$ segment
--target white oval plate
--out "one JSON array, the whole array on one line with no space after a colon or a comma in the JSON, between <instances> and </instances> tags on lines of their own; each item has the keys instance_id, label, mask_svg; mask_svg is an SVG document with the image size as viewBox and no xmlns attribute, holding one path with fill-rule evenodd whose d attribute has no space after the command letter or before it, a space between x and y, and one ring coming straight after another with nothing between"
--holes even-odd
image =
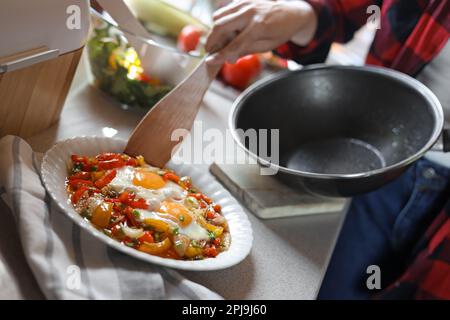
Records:
<instances>
[{"instance_id":1,"label":"white oval plate","mask_svg":"<svg viewBox=\"0 0 450 320\"><path fill-rule=\"evenodd\" d=\"M41 167L43 183L57 205L78 225L108 245L122 252L139 259L155 264L178 269L199 271L224 269L239 263L248 255L251 249L253 238L251 225L243 209L238 203L221 185L208 175L204 174L194 167L186 165L167 165L181 176L187 175L191 177L194 185L222 206L222 212L229 224L231 243L229 250L219 254L216 258L211 258L195 261L183 261L153 256L125 246L107 236L92 226L90 222L82 218L74 209L66 193L65 182L70 164L70 155L75 154L92 156L104 152L123 152L127 141L113 138L101 137L77 137L56 143L44 156Z\"/></svg>"}]
</instances>

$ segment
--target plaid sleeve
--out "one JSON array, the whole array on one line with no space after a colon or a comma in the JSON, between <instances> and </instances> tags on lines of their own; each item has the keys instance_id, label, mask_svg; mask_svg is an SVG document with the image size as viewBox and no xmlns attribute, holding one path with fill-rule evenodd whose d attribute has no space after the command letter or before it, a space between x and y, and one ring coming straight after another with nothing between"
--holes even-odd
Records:
<instances>
[{"instance_id":1,"label":"plaid sleeve","mask_svg":"<svg viewBox=\"0 0 450 320\"><path fill-rule=\"evenodd\" d=\"M328 53L332 42L339 42L344 43L352 39L354 33L361 27L366 24L368 18L367 9L370 5L381 5L382 0L305 0L312 6L318 17L318 23L316 32L313 38L307 46L299 46L291 42L287 42L276 49L276 53L287 59L293 59L302 64L308 64L322 62L326 59Z\"/></svg>"},{"instance_id":2,"label":"plaid sleeve","mask_svg":"<svg viewBox=\"0 0 450 320\"><path fill-rule=\"evenodd\" d=\"M450 217L447 210L443 210L435 219L433 223L427 231L423 240L424 244L416 256L414 260L400 278L387 288L375 298L380 299L450 299Z\"/></svg>"}]
</instances>

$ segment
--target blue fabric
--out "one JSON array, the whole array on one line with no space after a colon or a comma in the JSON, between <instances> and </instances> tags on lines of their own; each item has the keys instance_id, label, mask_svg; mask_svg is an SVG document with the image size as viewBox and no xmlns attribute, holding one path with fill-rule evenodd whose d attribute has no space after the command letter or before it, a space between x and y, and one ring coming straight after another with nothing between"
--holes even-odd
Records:
<instances>
[{"instance_id":1,"label":"blue fabric","mask_svg":"<svg viewBox=\"0 0 450 320\"><path fill-rule=\"evenodd\" d=\"M414 246L427 227L442 208L449 194L448 189L450 178L450 169L425 159L421 159L394 181L373 192L354 197L346 217L317 299L369 299L378 290L369 290L366 285L366 280L371 275L366 272L368 266L373 265L379 266L381 271L381 290L394 281L405 269L413 251Z\"/></svg>"}]
</instances>

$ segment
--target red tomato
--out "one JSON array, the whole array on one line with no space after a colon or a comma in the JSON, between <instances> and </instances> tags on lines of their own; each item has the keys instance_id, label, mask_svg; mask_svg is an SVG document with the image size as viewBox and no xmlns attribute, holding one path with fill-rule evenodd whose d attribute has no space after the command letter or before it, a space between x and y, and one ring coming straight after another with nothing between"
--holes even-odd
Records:
<instances>
[{"instance_id":1,"label":"red tomato","mask_svg":"<svg viewBox=\"0 0 450 320\"><path fill-rule=\"evenodd\" d=\"M221 74L226 83L230 85L239 89L243 89L247 87L252 79L257 76L260 72L262 68L260 60L258 56L254 54L250 55L247 55L238 59L234 64L229 63L225 63L221 70Z\"/></svg>"},{"instance_id":2,"label":"red tomato","mask_svg":"<svg viewBox=\"0 0 450 320\"><path fill-rule=\"evenodd\" d=\"M179 35L178 40L178 47L181 51L186 52L192 51L196 49L202 35L202 30L199 28L195 26L191 25L186 25L182 30Z\"/></svg>"}]
</instances>

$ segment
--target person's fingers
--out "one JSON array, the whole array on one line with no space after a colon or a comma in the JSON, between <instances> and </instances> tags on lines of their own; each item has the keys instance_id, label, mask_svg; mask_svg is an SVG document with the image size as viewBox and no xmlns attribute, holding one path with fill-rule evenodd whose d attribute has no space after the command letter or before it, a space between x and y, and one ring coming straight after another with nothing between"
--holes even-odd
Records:
<instances>
[{"instance_id":1,"label":"person's fingers","mask_svg":"<svg viewBox=\"0 0 450 320\"><path fill-rule=\"evenodd\" d=\"M209 63L214 64L220 64L225 62L229 62L234 63L239 57L243 55L243 52L247 52L246 47L252 47L253 41L252 33L256 31L252 29L255 27L251 24L246 27L241 33L222 49L216 53Z\"/></svg>"},{"instance_id":2,"label":"person's fingers","mask_svg":"<svg viewBox=\"0 0 450 320\"><path fill-rule=\"evenodd\" d=\"M235 1L217 10L213 13L213 21L216 21L232 13L236 12L245 6L249 5L249 0L244 0L242 1Z\"/></svg>"},{"instance_id":3,"label":"person's fingers","mask_svg":"<svg viewBox=\"0 0 450 320\"><path fill-rule=\"evenodd\" d=\"M219 20L215 23L206 40L205 50L210 53L218 51L227 45L238 34L245 28L252 19L252 13L248 10L244 9L237 12L231 14Z\"/></svg>"}]
</instances>

